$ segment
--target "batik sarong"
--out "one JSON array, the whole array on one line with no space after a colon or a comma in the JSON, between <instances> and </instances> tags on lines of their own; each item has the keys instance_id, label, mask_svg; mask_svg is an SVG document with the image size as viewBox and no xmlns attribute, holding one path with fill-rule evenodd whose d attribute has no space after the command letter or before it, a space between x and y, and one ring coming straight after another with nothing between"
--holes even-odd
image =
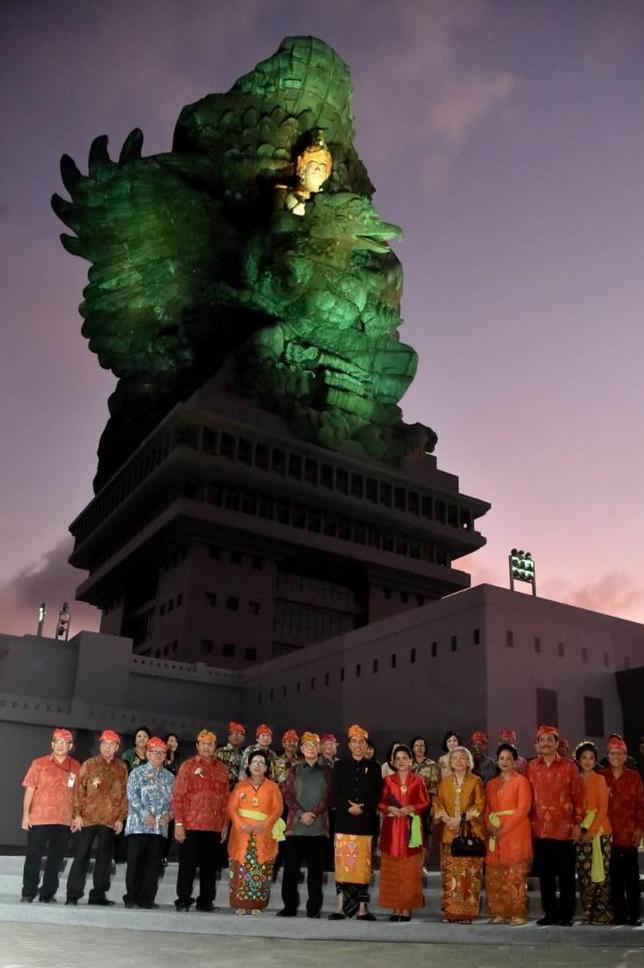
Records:
<instances>
[{"instance_id":1,"label":"batik sarong","mask_svg":"<svg viewBox=\"0 0 644 968\"><path fill-rule=\"evenodd\" d=\"M596 924L609 924L613 922L613 915L611 899L610 868L610 861L611 845L608 837L600 836L600 842L604 881L593 881L593 843L585 841L576 844L576 861L580 899L584 922Z\"/></svg>"},{"instance_id":2,"label":"batik sarong","mask_svg":"<svg viewBox=\"0 0 644 968\"><path fill-rule=\"evenodd\" d=\"M530 864L529 859L508 865L495 863L488 863L486 869L486 898L491 918L500 918L505 921L513 919L527 919L528 906L527 887L527 877Z\"/></svg>"},{"instance_id":3,"label":"batik sarong","mask_svg":"<svg viewBox=\"0 0 644 968\"><path fill-rule=\"evenodd\" d=\"M249 838L245 859L243 864L231 859L229 863L230 889L230 904L232 908L245 910L262 909L266 907L269 900L273 867L273 861L259 862L257 858L257 851L255 837L251 834Z\"/></svg>"},{"instance_id":4,"label":"batik sarong","mask_svg":"<svg viewBox=\"0 0 644 968\"><path fill-rule=\"evenodd\" d=\"M400 858L381 853L380 868L379 906L393 910L411 910L421 908L424 904L422 885L423 852L419 851L406 858Z\"/></svg>"},{"instance_id":5,"label":"batik sarong","mask_svg":"<svg viewBox=\"0 0 644 968\"><path fill-rule=\"evenodd\" d=\"M446 919L455 921L460 920L471 920L478 916L479 912L483 865L483 858L463 857L453 857L451 853L451 844L443 844L441 850L441 863L443 906L444 915Z\"/></svg>"},{"instance_id":6,"label":"batik sarong","mask_svg":"<svg viewBox=\"0 0 644 968\"><path fill-rule=\"evenodd\" d=\"M372 871L372 835L355 835L344 833L336 833L334 837L336 893L343 895L343 913L348 917L354 917L361 903L369 902L369 892L368 888Z\"/></svg>"}]
</instances>

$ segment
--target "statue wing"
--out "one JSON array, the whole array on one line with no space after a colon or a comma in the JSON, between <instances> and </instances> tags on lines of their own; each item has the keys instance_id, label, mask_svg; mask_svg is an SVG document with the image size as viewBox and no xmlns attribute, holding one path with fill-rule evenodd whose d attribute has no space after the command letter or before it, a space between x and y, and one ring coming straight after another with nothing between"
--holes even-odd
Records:
<instances>
[{"instance_id":1,"label":"statue wing","mask_svg":"<svg viewBox=\"0 0 644 968\"><path fill-rule=\"evenodd\" d=\"M120 378L145 374L153 377L192 364L201 335L213 326L212 311L208 309L205 290L216 273L221 271L222 254L235 244L234 231L224 220L217 197L218 175L208 159L172 154L141 158L142 134L137 128L127 137L117 163L109 158L106 135L96 139L90 148L88 176L83 176L72 159L66 155L61 160L62 180L72 200L68 201L55 194L52 199L53 210L76 235L62 234L61 241L66 250L92 262L79 311L84 319L83 332L102 366L111 370Z\"/></svg>"}]
</instances>

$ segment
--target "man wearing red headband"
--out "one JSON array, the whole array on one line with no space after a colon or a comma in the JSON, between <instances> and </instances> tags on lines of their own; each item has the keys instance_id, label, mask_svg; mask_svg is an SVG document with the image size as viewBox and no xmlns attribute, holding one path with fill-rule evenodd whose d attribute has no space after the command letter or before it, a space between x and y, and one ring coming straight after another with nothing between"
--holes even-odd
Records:
<instances>
[{"instance_id":1,"label":"man wearing red headband","mask_svg":"<svg viewBox=\"0 0 644 968\"><path fill-rule=\"evenodd\" d=\"M243 725L234 721L228 722L228 742L222 747L218 747L215 755L224 765L228 772L230 791L234 787L239 780L239 773L241 765L242 755L242 750L245 739L245 729Z\"/></svg>"},{"instance_id":2,"label":"man wearing red headband","mask_svg":"<svg viewBox=\"0 0 644 968\"><path fill-rule=\"evenodd\" d=\"M75 854L67 882L67 904L76 905L78 900L83 896L92 847L96 841L96 853L93 878L93 886L88 898L88 905L109 906L113 904L106 896L111 884L111 865L114 852L115 835L121 833L127 814L127 798L126 789L128 773L126 764L115 756L120 744L120 735L111 729L105 729L99 737L99 755L86 760L83 764L74 788L72 829Z\"/></svg>"},{"instance_id":3,"label":"man wearing red headband","mask_svg":"<svg viewBox=\"0 0 644 968\"><path fill-rule=\"evenodd\" d=\"M611 889L614 923L640 926L640 897L638 855L638 847L644 832L644 789L638 771L626 767L627 749L625 742L618 734L612 734L607 745L609 768L601 771L610 791L608 814L612 827L612 840L610 866Z\"/></svg>"},{"instance_id":4,"label":"man wearing red headband","mask_svg":"<svg viewBox=\"0 0 644 968\"><path fill-rule=\"evenodd\" d=\"M513 746L518 753L517 733L514 729L505 727L500 730L498 743L508 743ZM517 758L515 762L515 772L521 775L526 775L527 761L523 756L517 754Z\"/></svg>"},{"instance_id":5,"label":"man wearing red headband","mask_svg":"<svg viewBox=\"0 0 644 968\"><path fill-rule=\"evenodd\" d=\"M541 925L559 924L563 926L572 926L575 907L575 841L581 837L581 822L585 814L583 782L574 762L558 754L558 732L555 727L542 725L538 727L536 743L537 757L528 763L527 776L533 788L533 803L531 817L535 865L539 875L543 917L536 922ZM557 899L557 881L560 890Z\"/></svg>"},{"instance_id":6,"label":"man wearing red headband","mask_svg":"<svg viewBox=\"0 0 644 968\"><path fill-rule=\"evenodd\" d=\"M23 802L22 829L27 832L27 847L23 872L22 902L31 902L38 893L40 902L48 903L54 899L59 883L59 871L68 841L72 819L72 800L74 784L81 765L69 755L74 743L70 730L58 728L53 731L51 743L51 753L33 760L23 780L24 793ZM43 879L39 892L40 867L43 856L47 856Z\"/></svg>"},{"instance_id":7,"label":"man wearing red headband","mask_svg":"<svg viewBox=\"0 0 644 968\"><path fill-rule=\"evenodd\" d=\"M173 774L163 766L167 751L167 745L160 737L152 736L146 746L146 763L135 767L130 773L127 786L128 802L128 814L125 832L127 837L126 893L123 898L125 906L152 909L159 907L155 902L162 865L163 847L168 835L168 826L172 816L172 797L175 779Z\"/></svg>"},{"instance_id":8,"label":"man wearing red headband","mask_svg":"<svg viewBox=\"0 0 644 968\"><path fill-rule=\"evenodd\" d=\"M487 755L487 744L488 740L487 735L482 731L478 730L473 732L471 739L471 748L474 764L473 773L481 778L484 784L495 777L497 772L496 761Z\"/></svg>"},{"instance_id":9,"label":"man wearing red headband","mask_svg":"<svg viewBox=\"0 0 644 968\"><path fill-rule=\"evenodd\" d=\"M285 782L290 771L302 761L298 754L299 735L295 729L291 728L284 732L282 739L282 753L276 757L273 766L273 777L275 781L281 784Z\"/></svg>"},{"instance_id":10,"label":"man wearing red headband","mask_svg":"<svg viewBox=\"0 0 644 968\"><path fill-rule=\"evenodd\" d=\"M196 909L205 912L212 912L216 886L217 869L219 865L222 834L226 826L225 805L229 794L228 773L223 763L215 757L216 734L204 728L196 737L196 755L182 764L178 772L173 798L173 808L175 820L175 839L181 844L175 906L177 911L187 912L194 901L192 889L197 867L199 867L199 895L196 900Z\"/></svg>"},{"instance_id":11,"label":"man wearing red headband","mask_svg":"<svg viewBox=\"0 0 644 968\"><path fill-rule=\"evenodd\" d=\"M272 728L264 722L256 727L255 742L247 746L243 752L240 770L240 776L244 777L251 753L257 750L261 750L267 754L269 759L269 767L266 774L267 778L274 780L274 763L277 756L276 752L271 748L272 738Z\"/></svg>"}]
</instances>

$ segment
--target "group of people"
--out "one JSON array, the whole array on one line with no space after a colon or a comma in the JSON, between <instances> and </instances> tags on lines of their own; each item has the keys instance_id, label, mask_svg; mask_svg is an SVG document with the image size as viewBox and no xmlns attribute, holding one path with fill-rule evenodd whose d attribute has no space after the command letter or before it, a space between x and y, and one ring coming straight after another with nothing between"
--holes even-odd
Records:
<instances>
[{"instance_id":1,"label":"group of people","mask_svg":"<svg viewBox=\"0 0 644 968\"><path fill-rule=\"evenodd\" d=\"M28 833L21 900L55 901L60 867L71 831L74 856L67 880L67 904L77 904L84 893L91 851L96 845L96 860L88 904L107 905L115 838L124 833L127 857L125 907L155 908L158 883L171 838L179 845L176 911L212 911L218 866L228 863L231 907L237 914L260 914L267 907L277 862L283 864L281 918L298 915L301 864L307 865L307 918L321 917L324 870L334 869L337 903L329 918L372 921L369 890L375 856L380 860L379 906L390 911L389 921L407 922L423 904L423 868L427 865L433 838L440 844L443 921L469 923L479 915L483 873L491 923L527 924L527 879L530 871L539 878L543 914L537 924L572 925L576 903L575 870L584 923L640 925L638 851L644 828L644 790L639 772L628 765L625 741L614 733L608 740L606 761L600 765L597 746L585 739L570 756L554 727L538 726L532 759L519 757L515 732L502 730L495 757L488 756L486 734L476 730L467 748L453 730L444 734L442 755L434 762L423 736L392 744L381 767L366 731L356 723L347 729L348 756L339 759L335 735L286 730L279 755L272 747L272 729L261 723L247 746L244 726L230 721L226 743L218 748L216 735L206 728L197 735L195 754L182 761L176 735L161 740L144 727L136 731L134 746L119 757L120 736L108 728L99 736L99 754L80 764L71 756L73 737L68 729L54 729L51 754L33 760L24 779L23 829ZM199 895L192 897L197 867L199 871ZM40 884L42 856L47 858Z\"/></svg>"}]
</instances>

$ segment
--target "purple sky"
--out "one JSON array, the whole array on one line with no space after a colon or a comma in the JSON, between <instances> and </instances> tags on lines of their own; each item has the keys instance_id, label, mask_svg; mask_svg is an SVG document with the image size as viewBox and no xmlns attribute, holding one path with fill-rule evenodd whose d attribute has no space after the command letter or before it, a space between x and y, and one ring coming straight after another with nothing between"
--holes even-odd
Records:
<instances>
[{"instance_id":1,"label":"purple sky","mask_svg":"<svg viewBox=\"0 0 644 968\"><path fill-rule=\"evenodd\" d=\"M644 622L642 370L644 315L644 6L640 0L542 0L535 4L506 0L328 0L318 5L282 0L109 0L8 0L0 8L3 122L0 162L0 291L2 295L2 540L0 544L0 632L32 631L37 603L46 598L52 614L83 576L65 564L68 524L90 498L97 446L113 381L86 347L77 310L89 264L66 254L56 239L62 228L48 206L52 191L61 191L58 158L68 151L84 171L92 137L106 132L114 155L133 126L144 129L146 154L167 150L181 106L230 85L275 50L285 34L314 34L329 42L350 65L354 79L357 146L377 189L375 203L382 217L403 226L406 235L396 246L405 269L402 337L420 352L419 375L403 402L406 420L428 422L438 433L438 465L460 476L462 490L493 502L480 525L489 545L462 565L478 580L507 584L507 550L517 544L536 555L539 594ZM72 627L95 627L94 610L75 606Z\"/></svg>"}]
</instances>

